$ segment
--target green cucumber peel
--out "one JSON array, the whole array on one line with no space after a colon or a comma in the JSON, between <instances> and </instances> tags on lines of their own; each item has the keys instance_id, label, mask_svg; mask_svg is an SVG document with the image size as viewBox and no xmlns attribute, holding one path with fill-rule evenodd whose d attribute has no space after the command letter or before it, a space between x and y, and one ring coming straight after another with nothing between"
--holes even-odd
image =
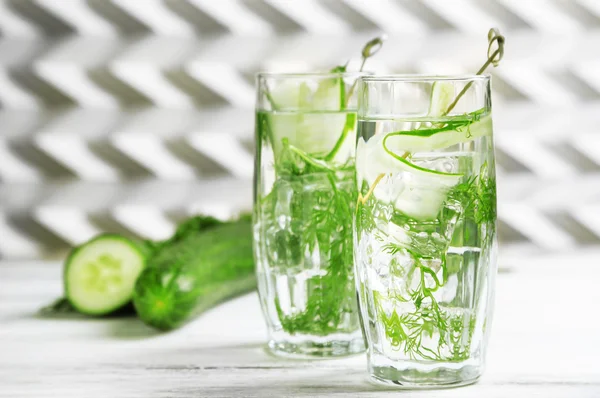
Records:
<instances>
[{"instance_id":1,"label":"green cucumber peel","mask_svg":"<svg viewBox=\"0 0 600 398\"><path fill-rule=\"evenodd\" d=\"M317 169L333 172L337 169L333 167L327 163L319 159L313 158L309 156L303 151L290 144L288 138L283 138L282 143L283 143L284 151L287 149L290 153L293 153L302 159L303 161Z\"/></svg>"},{"instance_id":2,"label":"green cucumber peel","mask_svg":"<svg viewBox=\"0 0 600 398\"><path fill-rule=\"evenodd\" d=\"M423 172L442 176L455 177L461 177L464 175L460 173L447 173L425 168L414 164L410 162L402 156L400 156L388 148L386 142L390 137L393 133L386 135L383 140L382 145L385 152L400 162L401 162L411 169L417 170Z\"/></svg>"},{"instance_id":3,"label":"green cucumber peel","mask_svg":"<svg viewBox=\"0 0 600 398\"><path fill-rule=\"evenodd\" d=\"M467 115L461 120L452 120L438 128L439 124L434 125L435 127L426 129L399 131L386 134L386 139L391 138L396 142L394 146L399 150L410 152L426 150L432 150L444 148L461 143L468 142L482 136L489 135L492 133L492 121L490 115L484 115L484 108Z\"/></svg>"},{"instance_id":4,"label":"green cucumber peel","mask_svg":"<svg viewBox=\"0 0 600 398\"><path fill-rule=\"evenodd\" d=\"M340 91L340 104L341 110L345 109L347 107L345 85L342 77L337 78ZM344 65L335 67L330 70L330 73L335 74L341 74L346 73L347 69L347 66L348 62Z\"/></svg>"},{"instance_id":5,"label":"green cucumber peel","mask_svg":"<svg viewBox=\"0 0 600 398\"><path fill-rule=\"evenodd\" d=\"M172 330L192 320L197 316L221 302L256 289L256 281L252 249L252 231L251 222L248 216L242 216L238 220L221 223L199 233L188 234L161 249L149 258L147 265L136 281L133 297L133 303L139 317L144 323L161 330Z\"/></svg>"},{"instance_id":6,"label":"green cucumber peel","mask_svg":"<svg viewBox=\"0 0 600 398\"><path fill-rule=\"evenodd\" d=\"M361 65L358 72L362 72L367 60L378 52L381 48L386 37L387 36L383 35L373 39L366 43L361 52ZM329 161L333 160L346 139L349 131L355 128L354 127L356 122L356 115L349 113L343 131L335 145L329 153L325 156L325 160ZM342 79L340 86L340 103L344 106L340 109L343 110L347 108L357 83L356 79L350 88L346 96L345 87ZM337 72L346 72L347 65L337 67L331 70Z\"/></svg>"},{"instance_id":7,"label":"green cucumber peel","mask_svg":"<svg viewBox=\"0 0 600 398\"><path fill-rule=\"evenodd\" d=\"M105 305L100 308L90 308L95 306L86 305L85 300L80 298L82 288L81 283L74 283L68 279L73 270L73 261L85 251L102 241L113 241L113 248L115 242L123 244L120 250L127 249L134 257L138 256L142 262L140 272L144 269L149 258L164 249L172 246L188 236L198 234L223 224L223 222L212 217L199 215L190 218L180 224L171 238L163 241L140 241L115 234L101 234L74 248L65 261L63 277L65 296L42 308L38 313L42 316L67 316L78 313L94 316L119 315L131 315L135 313L131 304L131 297L133 293L133 284L131 290L131 294L123 294L122 300L114 300L115 292L111 291L99 295L92 301L97 302L104 301ZM85 265L76 264L77 267L90 267L89 263L95 263L95 267L102 268L102 263L107 261L111 263L122 261L122 257L114 250L105 249L93 256L93 260L85 261ZM109 278L124 278L113 270ZM123 279L136 279L135 274ZM128 264L121 264L122 268Z\"/></svg>"},{"instance_id":8,"label":"green cucumber peel","mask_svg":"<svg viewBox=\"0 0 600 398\"><path fill-rule=\"evenodd\" d=\"M353 131L356 124L356 114L350 112L346 117L346 122L344 128L340 137L336 143L334 147L325 157L325 161L329 161L333 160L340 149L344 143L350 131Z\"/></svg>"}]
</instances>

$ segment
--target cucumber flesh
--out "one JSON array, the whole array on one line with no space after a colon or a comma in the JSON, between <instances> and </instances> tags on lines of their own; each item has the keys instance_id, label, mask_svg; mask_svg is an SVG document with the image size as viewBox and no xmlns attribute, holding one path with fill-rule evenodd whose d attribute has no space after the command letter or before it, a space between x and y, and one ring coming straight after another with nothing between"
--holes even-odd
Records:
<instances>
[{"instance_id":1,"label":"cucumber flesh","mask_svg":"<svg viewBox=\"0 0 600 398\"><path fill-rule=\"evenodd\" d=\"M335 164L346 164L353 155L356 138L356 113L292 113L267 115L271 140L275 158L278 159L284 146L284 138L291 145L309 155L331 161Z\"/></svg>"},{"instance_id":2,"label":"cucumber flesh","mask_svg":"<svg viewBox=\"0 0 600 398\"><path fill-rule=\"evenodd\" d=\"M355 114L337 113L345 108L346 87L342 78L335 77L321 80L313 92L305 82L299 83L286 81L279 84L271 91L270 98L274 112L268 115L269 133L275 157L277 159L283 147L284 138L292 146L312 156L324 157L337 163L345 163L353 153L353 147L355 140L355 127L356 119Z\"/></svg>"},{"instance_id":3,"label":"cucumber flesh","mask_svg":"<svg viewBox=\"0 0 600 398\"><path fill-rule=\"evenodd\" d=\"M332 78L322 79L313 91L306 82L301 82L290 80L283 81L275 86L270 92L269 99L274 111L333 111L342 110L345 106L345 84L343 78Z\"/></svg>"},{"instance_id":4,"label":"cucumber flesh","mask_svg":"<svg viewBox=\"0 0 600 398\"><path fill-rule=\"evenodd\" d=\"M315 110L326 110L335 111L343 109L345 106L345 86L343 78L332 78L330 79L325 79L320 82L314 94L312 101L311 108Z\"/></svg>"},{"instance_id":5,"label":"cucumber flesh","mask_svg":"<svg viewBox=\"0 0 600 398\"><path fill-rule=\"evenodd\" d=\"M113 312L126 304L131 300L136 279L144 267L146 259L146 255L142 246L135 242L119 235L103 234L76 248L67 259L65 265L64 279L67 299L79 312L90 315L103 315Z\"/></svg>"},{"instance_id":6,"label":"cucumber flesh","mask_svg":"<svg viewBox=\"0 0 600 398\"><path fill-rule=\"evenodd\" d=\"M278 111L296 109L305 109L310 103L311 91L307 84L304 82L284 81L279 84L273 89L270 92L268 97L274 110Z\"/></svg>"},{"instance_id":7,"label":"cucumber flesh","mask_svg":"<svg viewBox=\"0 0 600 398\"><path fill-rule=\"evenodd\" d=\"M369 186L372 186L382 173L384 176L373 190L373 196L382 202L393 204L395 208L408 216L418 220L424 220L435 219L445 200L449 189L457 184L463 176L462 174L446 173L428 169L413 164L392 151L386 146L386 139L389 135L380 134L373 137L366 144L361 137L357 147L356 161L357 165L357 176L360 181L366 181Z\"/></svg>"},{"instance_id":8,"label":"cucumber flesh","mask_svg":"<svg viewBox=\"0 0 600 398\"><path fill-rule=\"evenodd\" d=\"M438 117L443 116L455 97L454 92L454 86L452 83L445 81L435 81L432 86L432 90L430 102L430 108L427 116Z\"/></svg>"},{"instance_id":9,"label":"cucumber flesh","mask_svg":"<svg viewBox=\"0 0 600 398\"><path fill-rule=\"evenodd\" d=\"M344 129L346 122L346 114L342 113L338 114L332 113L287 113L277 114L268 114L268 119L274 154L277 159L283 147L284 138L293 146L308 154L315 156L323 156L329 153L334 147Z\"/></svg>"}]
</instances>

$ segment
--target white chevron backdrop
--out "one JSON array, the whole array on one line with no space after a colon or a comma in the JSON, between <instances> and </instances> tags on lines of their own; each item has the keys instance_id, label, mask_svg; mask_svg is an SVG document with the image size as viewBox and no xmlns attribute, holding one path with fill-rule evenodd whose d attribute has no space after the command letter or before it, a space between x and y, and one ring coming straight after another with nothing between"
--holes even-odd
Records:
<instances>
[{"instance_id":1,"label":"white chevron backdrop","mask_svg":"<svg viewBox=\"0 0 600 398\"><path fill-rule=\"evenodd\" d=\"M299 70L326 69L357 55L364 41L383 31L389 38L380 54L370 63L370 70L387 73L425 73L444 74L476 71L485 57L487 29L498 26L507 38L505 59L493 73L495 121L499 170L499 215L503 250L560 251L600 244L600 0L89 0L0 0L0 258L32 258L55 255L99 232L109 230L158 239L167 236L179 219L199 211L225 217L251 206L253 131L254 74L260 70Z\"/></svg>"}]
</instances>

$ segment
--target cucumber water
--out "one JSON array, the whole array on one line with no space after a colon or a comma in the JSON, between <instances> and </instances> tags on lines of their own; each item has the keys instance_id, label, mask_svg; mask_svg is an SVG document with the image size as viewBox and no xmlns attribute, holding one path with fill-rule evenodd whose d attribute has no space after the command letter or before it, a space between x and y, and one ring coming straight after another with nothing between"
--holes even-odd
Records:
<instances>
[{"instance_id":1,"label":"cucumber water","mask_svg":"<svg viewBox=\"0 0 600 398\"><path fill-rule=\"evenodd\" d=\"M346 94L350 88L340 76L334 75L322 77L316 84L294 81L283 83L271 90L269 110L258 110L256 115L257 157L257 185L254 216L256 265L261 301L271 336L270 346L272 350L314 355L341 355L364 350L359 323L352 267L352 220L356 198L354 175L354 159L356 136L356 109L346 109ZM335 344L330 336L335 336Z\"/></svg>"},{"instance_id":2,"label":"cucumber water","mask_svg":"<svg viewBox=\"0 0 600 398\"><path fill-rule=\"evenodd\" d=\"M274 353L290 356L341 356L362 352L365 348L360 326L354 282L352 244L352 221L357 197L356 192L354 163L357 115L357 83L366 61L382 47L383 37L377 37L366 43L361 52L362 62L358 73L347 73L347 63L324 73L294 74L259 74L257 81L259 88L256 111L256 153L253 225L254 231L254 251L260 299L269 332L269 347Z\"/></svg>"},{"instance_id":3,"label":"cucumber water","mask_svg":"<svg viewBox=\"0 0 600 398\"><path fill-rule=\"evenodd\" d=\"M453 362L467 361L484 338L473 331L482 329L486 320L481 314L476 300L489 275L489 259L495 249L496 191L491 120L490 112L482 110L448 117L441 114L409 118L375 117L359 120L359 144L357 148L357 175L361 200L357 209L355 259L357 264L359 293L364 304L363 318L370 327L366 331L378 355L395 360ZM442 106L432 105L430 111L447 107L447 100L438 99L445 102Z\"/></svg>"}]
</instances>

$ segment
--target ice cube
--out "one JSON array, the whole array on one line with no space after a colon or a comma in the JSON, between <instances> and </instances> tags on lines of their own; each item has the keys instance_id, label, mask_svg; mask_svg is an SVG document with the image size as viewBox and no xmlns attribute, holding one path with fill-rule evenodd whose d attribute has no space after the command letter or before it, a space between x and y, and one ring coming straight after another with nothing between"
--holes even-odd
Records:
<instances>
[{"instance_id":1,"label":"ice cube","mask_svg":"<svg viewBox=\"0 0 600 398\"><path fill-rule=\"evenodd\" d=\"M286 229L290 227L291 217L291 204L294 194L293 186L288 181L280 180L276 185L276 199L273 211L273 215L276 222L280 229Z\"/></svg>"}]
</instances>

